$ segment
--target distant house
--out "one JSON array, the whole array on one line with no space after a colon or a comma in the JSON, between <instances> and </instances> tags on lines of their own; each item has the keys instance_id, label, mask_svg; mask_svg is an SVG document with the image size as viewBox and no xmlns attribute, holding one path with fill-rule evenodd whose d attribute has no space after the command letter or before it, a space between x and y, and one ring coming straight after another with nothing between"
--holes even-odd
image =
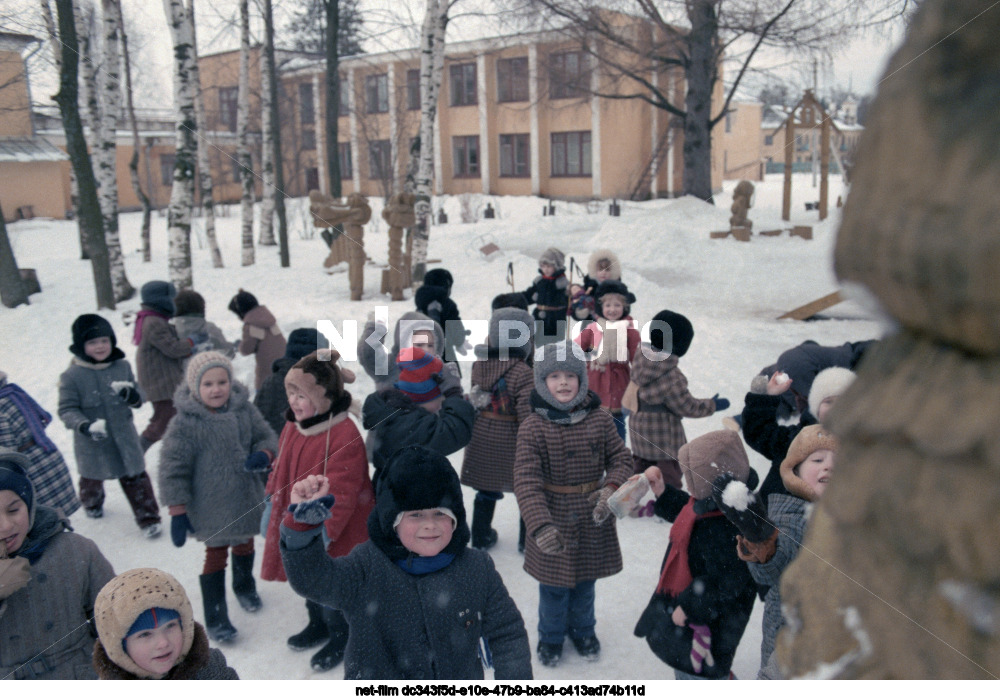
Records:
<instances>
[{"instance_id":1,"label":"distant house","mask_svg":"<svg viewBox=\"0 0 1000 700\"><path fill-rule=\"evenodd\" d=\"M857 102L852 98L848 98L833 111L831 122L831 140L832 152L831 167L839 170L838 161L847 169L854 161L857 144L865 128L857 122ZM785 138L784 125L789 115L789 109L781 105L764 105L760 125L760 136L762 156L769 172L782 172L785 160L784 152ZM814 158L819 159L819 130L796 130L793 154L793 169L809 170Z\"/></svg>"}]
</instances>

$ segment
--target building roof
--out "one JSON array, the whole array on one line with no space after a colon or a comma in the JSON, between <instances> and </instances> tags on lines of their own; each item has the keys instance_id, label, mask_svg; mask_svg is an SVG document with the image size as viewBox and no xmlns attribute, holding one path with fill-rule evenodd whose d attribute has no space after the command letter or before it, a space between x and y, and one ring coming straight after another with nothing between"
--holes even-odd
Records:
<instances>
[{"instance_id":1,"label":"building roof","mask_svg":"<svg viewBox=\"0 0 1000 700\"><path fill-rule=\"evenodd\" d=\"M44 139L37 137L21 137L19 138L0 138L0 162L44 162L68 160L68 155Z\"/></svg>"},{"instance_id":2,"label":"building roof","mask_svg":"<svg viewBox=\"0 0 1000 700\"><path fill-rule=\"evenodd\" d=\"M4 31L0 31L0 50L20 52L26 46L41 41L36 37L31 35Z\"/></svg>"}]
</instances>

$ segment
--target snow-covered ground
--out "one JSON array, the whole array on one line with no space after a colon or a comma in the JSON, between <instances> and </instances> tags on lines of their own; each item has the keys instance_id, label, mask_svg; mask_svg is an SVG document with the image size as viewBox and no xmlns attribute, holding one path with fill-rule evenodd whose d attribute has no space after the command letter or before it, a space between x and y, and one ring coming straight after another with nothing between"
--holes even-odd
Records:
<instances>
[{"instance_id":1,"label":"snow-covered ground","mask_svg":"<svg viewBox=\"0 0 1000 700\"><path fill-rule=\"evenodd\" d=\"M484 336L491 297L510 288L505 283L507 264L512 261L517 289L526 288L536 274L536 255L553 245L584 267L591 250L607 246L623 259L623 279L638 298L631 315L641 324L666 307L689 316L695 328L694 343L680 364L697 398L719 393L734 402L729 414L739 412L753 376L786 349L810 338L826 346L881 336L880 325L861 306L849 301L828 309L823 320L804 322L775 320L781 313L837 290L831 257L840 210L834 207L824 223L802 203L819 199L809 175L795 176L791 222L781 222L781 178L776 175L759 184L750 214L755 231L811 224L814 239L754 236L750 243L709 239L709 232L728 228L733 183L728 181L715 206L691 198L622 204L621 218L610 218L606 201L592 214L586 205L556 202L556 216L542 217L543 200L535 198L485 198L472 204L481 210L491 200L500 218L462 225L458 198L441 199L452 223L432 228L429 256L455 275L453 294L464 319L482 319L475 341ZM289 214L291 268L280 268L277 248L257 248L257 265L239 267L239 207L218 220L218 235L226 268L213 270L208 249L193 235L194 287L207 299L207 318L219 325L229 338L238 338L241 323L225 306L239 287L252 292L277 316L284 333L328 318L339 330L344 320L363 321L376 307L388 306L390 323L414 306L411 300L392 302L379 293L382 265L387 261L387 237L379 200L372 200L374 215L364 237L371 264L365 268L365 299L351 303L346 274L324 272L325 246L319 237L306 237L300 199ZM76 223L35 219L7 225L19 266L36 269L43 291L18 309L0 308L0 368L55 415L58 377L69 363L70 325L77 315L96 310L90 264L79 259ZM619 521L618 531L624 557L624 571L597 584L597 633L604 647L599 663L582 661L567 642L562 664L554 670L535 664L535 679L640 681L673 678L673 674L631 631L655 587L670 525L644 518ZM290 652L284 640L305 625L304 604L286 584L260 582L263 610L245 614L230 596L230 616L240 636L222 649L243 679L340 679L342 666L322 675L311 672L308 652ZM204 549L196 540L177 550L166 534L153 542L141 537L119 486L108 481L104 519L90 521L79 512L72 517L75 530L97 542L118 572L148 565L168 570L183 583L201 619L199 581ZM524 572L516 546L518 522L515 499L510 495L499 503L494 524L501 536L491 554L524 617L533 649L536 642L538 583ZM138 214L125 214L120 221L128 275L135 287L152 279L167 279L166 218L153 216L153 263L141 263ZM762 604L758 602L735 660L734 671L739 678L754 678L759 662ZM139 309L138 297L104 312L134 368L134 346L123 316ZM71 434L57 421L47 430L75 470ZM684 421L689 439L721 427L720 416ZM362 400L374 386L355 363L358 379L350 390ZM236 359L237 376L252 385L253 358ZM483 260L478 247L494 240L503 253ZM147 454L148 469L156 482L158 445ZM769 461L750 450L751 464L763 475ZM831 204L844 192L840 179L830 178ZM135 418L140 430L149 421L150 409L145 405ZM470 512L474 492L465 489ZM460 468L461 452L450 458Z\"/></svg>"}]
</instances>

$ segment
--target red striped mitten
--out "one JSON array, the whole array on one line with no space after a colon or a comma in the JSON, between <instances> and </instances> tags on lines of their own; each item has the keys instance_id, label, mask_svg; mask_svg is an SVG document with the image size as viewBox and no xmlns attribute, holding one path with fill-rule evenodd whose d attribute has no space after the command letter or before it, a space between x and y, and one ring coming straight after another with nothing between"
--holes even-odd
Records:
<instances>
[{"instance_id":1,"label":"red striped mitten","mask_svg":"<svg viewBox=\"0 0 1000 700\"><path fill-rule=\"evenodd\" d=\"M693 671L697 674L701 673L703 666L714 666L714 659L711 653L711 632L707 625L690 624L689 627L693 630L692 646L690 658Z\"/></svg>"}]
</instances>

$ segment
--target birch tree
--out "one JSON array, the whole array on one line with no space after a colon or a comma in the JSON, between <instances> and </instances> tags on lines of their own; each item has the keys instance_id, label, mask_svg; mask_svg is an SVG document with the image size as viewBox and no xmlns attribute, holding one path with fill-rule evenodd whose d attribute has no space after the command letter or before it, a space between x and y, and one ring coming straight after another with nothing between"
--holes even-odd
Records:
<instances>
[{"instance_id":1,"label":"birch tree","mask_svg":"<svg viewBox=\"0 0 1000 700\"><path fill-rule=\"evenodd\" d=\"M254 198L254 187L249 137L249 75L250 29L248 0L240 0L240 51L237 108L237 130L238 148L237 155L240 165L240 176L242 189L241 202L241 227L242 231L241 264L246 267L255 263L255 254L253 238Z\"/></svg>"},{"instance_id":2,"label":"birch tree","mask_svg":"<svg viewBox=\"0 0 1000 700\"><path fill-rule=\"evenodd\" d=\"M272 102L275 88L271 83L271 74L268 68L266 51L260 51L261 98L261 154L260 167L262 182L261 219L258 243L263 246L276 246L274 233L275 197L274 168L274 149L272 141Z\"/></svg>"},{"instance_id":3,"label":"birch tree","mask_svg":"<svg viewBox=\"0 0 1000 700\"><path fill-rule=\"evenodd\" d=\"M201 208L205 218L205 230L214 268L223 268L223 263L216 236L212 173L208 150L210 145L204 137L196 140L197 150L199 184L201 196ZM195 12L194 0L188 0L187 12L191 20L192 52L192 80L195 90L195 111L197 123L203 125L207 123L205 118L204 95L201 87L197 53L197 38L194 20Z\"/></svg>"},{"instance_id":4,"label":"birch tree","mask_svg":"<svg viewBox=\"0 0 1000 700\"><path fill-rule=\"evenodd\" d=\"M271 0L263 0L265 37L263 49L265 70L267 74L265 91L270 93L269 118L269 127L266 131L270 139L273 165L274 199L274 209L278 223L278 238L281 267L290 266L287 235L287 222L284 202L285 194L284 189L280 126L277 95L278 87L274 40L274 20Z\"/></svg>"}]
</instances>

